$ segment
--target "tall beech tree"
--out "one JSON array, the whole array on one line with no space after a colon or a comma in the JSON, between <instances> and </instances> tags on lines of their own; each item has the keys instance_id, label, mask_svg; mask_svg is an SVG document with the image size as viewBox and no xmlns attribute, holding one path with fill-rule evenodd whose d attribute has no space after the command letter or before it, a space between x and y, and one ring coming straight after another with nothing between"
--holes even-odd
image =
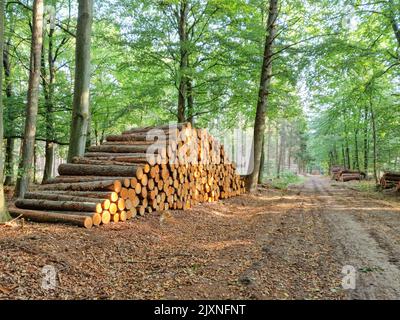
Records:
<instances>
[{"instance_id":1,"label":"tall beech tree","mask_svg":"<svg viewBox=\"0 0 400 320\"><path fill-rule=\"evenodd\" d=\"M55 15L55 6L47 6L47 9L45 13L46 20L48 21L48 27L45 32L45 40L47 47L44 42L42 53L42 85L44 98L45 124L45 134L46 138L45 153L45 163L42 182L44 182L52 178L55 161L56 140L55 101L56 78L57 68L56 62L60 57L61 51L64 50L69 41L70 37L69 33L63 32L59 41L57 41L58 35L56 32Z\"/></svg>"},{"instance_id":2,"label":"tall beech tree","mask_svg":"<svg viewBox=\"0 0 400 320\"><path fill-rule=\"evenodd\" d=\"M0 222L4 222L7 218L7 211L5 201L3 180L4 174L3 175L4 161L4 156L3 149L1 146L0 151ZM3 98L2 100L3 92L3 65L1 62L0 67L0 140L2 143L3 139ZM3 55L4 47L4 0L0 0L0 57L4 56Z\"/></svg>"},{"instance_id":3,"label":"tall beech tree","mask_svg":"<svg viewBox=\"0 0 400 320\"><path fill-rule=\"evenodd\" d=\"M90 78L91 66L90 59L92 23L93 17L93 0L79 0L78 19L76 36L75 67L75 75L74 92L72 118L70 136L70 142L68 156L68 162L71 162L74 157L83 155L85 150L90 114L89 106L90 100Z\"/></svg>"},{"instance_id":4,"label":"tall beech tree","mask_svg":"<svg viewBox=\"0 0 400 320\"><path fill-rule=\"evenodd\" d=\"M39 90L41 63L41 54L43 42L43 25L44 5L43 0L35 0L33 3L32 33L30 67L27 102L26 107L26 113L24 137L22 145L22 156L19 167L19 176L17 180L16 195L23 198L28 188L28 185L32 175L36 129L38 109Z\"/></svg>"},{"instance_id":5,"label":"tall beech tree","mask_svg":"<svg viewBox=\"0 0 400 320\"><path fill-rule=\"evenodd\" d=\"M12 42L11 44L12 33L13 31L11 26L7 41L5 38L4 41L5 41L3 51L3 62L5 82L5 87L6 101L8 105L6 112L6 117L8 124L8 133L11 137L6 138L5 170L5 178L4 185L9 186L13 184L14 174L14 154L15 138L13 137L15 130L15 116L12 110L13 86L13 82L11 78L11 64L10 53ZM10 20L9 25L13 24Z\"/></svg>"},{"instance_id":6,"label":"tall beech tree","mask_svg":"<svg viewBox=\"0 0 400 320\"><path fill-rule=\"evenodd\" d=\"M276 23L278 15L278 0L269 0L269 6L266 35L261 76L256 112L256 116L254 124L254 131L253 146L254 158L253 156L254 165L252 173L248 176L248 189L253 192L257 186L259 176L263 146L263 139L265 131L266 115L269 93L272 76L272 66L273 48L276 35Z\"/></svg>"},{"instance_id":7,"label":"tall beech tree","mask_svg":"<svg viewBox=\"0 0 400 320\"><path fill-rule=\"evenodd\" d=\"M178 109L178 115L177 113L178 122L184 122L186 119L186 105L188 94L187 95L188 87L188 81L187 72L189 65L188 38L188 16L190 7L187 0L181 0L179 7L179 12L180 13L176 14L178 27L180 51L180 62L178 75L179 77Z\"/></svg>"}]
</instances>

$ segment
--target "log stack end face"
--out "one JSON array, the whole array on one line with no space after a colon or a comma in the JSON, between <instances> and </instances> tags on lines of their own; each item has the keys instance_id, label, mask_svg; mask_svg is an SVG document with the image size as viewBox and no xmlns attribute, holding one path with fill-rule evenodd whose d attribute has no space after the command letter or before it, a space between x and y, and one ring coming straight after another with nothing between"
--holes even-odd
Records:
<instances>
[{"instance_id":1,"label":"log stack end face","mask_svg":"<svg viewBox=\"0 0 400 320\"><path fill-rule=\"evenodd\" d=\"M102 224L122 222L157 211L172 209L179 210L187 210L199 203L216 201L240 195L245 192L245 183L236 172L236 168L229 160L222 145L203 129L192 128L190 124L181 124L173 126L163 126L151 128L138 128L127 131L120 135L109 136L101 146L90 147L89 152L83 157L74 158L73 163L60 165L58 169L60 175L41 186L36 191L27 193L26 198L17 200L14 208L9 212L13 215L23 215L32 221L68 223L88 228ZM155 136L156 131L159 136Z\"/></svg>"}]
</instances>

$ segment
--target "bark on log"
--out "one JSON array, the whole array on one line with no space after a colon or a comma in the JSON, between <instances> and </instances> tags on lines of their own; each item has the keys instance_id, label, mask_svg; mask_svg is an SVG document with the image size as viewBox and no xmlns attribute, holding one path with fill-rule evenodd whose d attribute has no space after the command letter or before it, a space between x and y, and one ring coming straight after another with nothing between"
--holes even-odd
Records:
<instances>
[{"instance_id":1,"label":"bark on log","mask_svg":"<svg viewBox=\"0 0 400 320\"><path fill-rule=\"evenodd\" d=\"M98 146L93 146L89 148L89 152L110 153L116 153L120 154L121 153L147 153L149 149L149 146L143 145L145 146L123 145L102 145ZM155 149L154 152L156 154L158 153L167 155L166 154L166 148L162 147Z\"/></svg>"},{"instance_id":2,"label":"bark on log","mask_svg":"<svg viewBox=\"0 0 400 320\"><path fill-rule=\"evenodd\" d=\"M84 157L93 158L91 157L96 157L107 158L116 161L117 158L124 158L124 157L136 159L136 158L145 159L146 159L146 153L121 153L103 152L88 152L84 154Z\"/></svg>"},{"instance_id":3,"label":"bark on log","mask_svg":"<svg viewBox=\"0 0 400 320\"><path fill-rule=\"evenodd\" d=\"M153 166L157 164L161 164L163 162L163 158L159 155L151 155L147 156L146 154L125 154L105 153L85 153L85 157L93 160L112 161L137 164L149 164Z\"/></svg>"},{"instance_id":4,"label":"bark on log","mask_svg":"<svg viewBox=\"0 0 400 320\"><path fill-rule=\"evenodd\" d=\"M19 208L36 210L66 211L91 212L94 214L96 211L98 203L85 202L67 201L59 201L36 199L17 199L15 202L15 206Z\"/></svg>"},{"instance_id":5,"label":"bark on log","mask_svg":"<svg viewBox=\"0 0 400 320\"><path fill-rule=\"evenodd\" d=\"M168 131L170 129L176 129L181 130L186 128L190 128L191 129L192 127L190 123L178 123L180 124L161 125L162 126L149 127L133 128L129 130L123 132L124 135L129 134L131 134L143 132L148 132L155 129Z\"/></svg>"},{"instance_id":6,"label":"bark on log","mask_svg":"<svg viewBox=\"0 0 400 320\"><path fill-rule=\"evenodd\" d=\"M92 198L86 197L72 196L63 194L59 194L39 192L29 192L25 194L25 198L23 199L34 199L38 200L40 199L44 200L61 201L69 201L82 202L99 203L99 202L107 200L107 198Z\"/></svg>"},{"instance_id":7,"label":"bark on log","mask_svg":"<svg viewBox=\"0 0 400 320\"><path fill-rule=\"evenodd\" d=\"M79 183L65 183L45 185L39 186L37 190L41 190L68 191L111 191L111 192L115 191L115 183L114 179L109 181L99 181ZM96 193L91 193L94 194Z\"/></svg>"},{"instance_id":8,"label":"bark on log","mask_svg":"<svg viewBox=\"0 0 400 320\"><path fill-rule=\"evenodd\" d=\"M75 157L72 162L74 164L84 164L96 166L97 165L101 165L105 166L106 165L111 166L115 165L120 166L132 166L132 164L127 162L111 160L102 160L104 159L98 160L93 158ZM142 159L141 163L143 163L147 162L147 160L143 159Z\"/></svg>"},{"instance_id":9,"label":"bark on log","mask_svg":"<svg viewBox=\"0 0 400 320\"><path fill-rule=\"evenodd\" d=\"M92 166L94 165L74 164L61 164L58 169L60 175L65 175L88 176L93 176L97 175L106 177L107 176L114 177L112 176L130 177L135 176L136 172L142 166L138 165L123 166L113 165L100 165Z\"/></svg>"},{"instance_id":10,"label":"bark on log","mask_svg":"<svg viewBox=\"0 0 400 320\"><path fill-rule=\"evenodd\" d=\"M126 178L124 177L111 177L91 176L68 176L64 175L62 176L58 176L52 179L50 179L44 184L49 184L70 183L77 183L86 182L103 181L118 180L122 181Z\"/></svg>"},{"instance_id":11,"label":"bark on log","mask_svg":"<svg viewBox=\"0 0 400 320\"><path fill-rule=\"evenodd\" d=\"M342 182L346 182L356 180L362 180L362 176L359 174L342 174L340 178L340 179Z\"/></svg>"},{"instance_id":12,"label":"bark on log","mask_svg":"<svg viewBox=\"0 0 400 320\"><path fill-rule=\"evenodd\" d=\"M106 191L80 191L58 190L40 190L42 191L29 192L32 193L51 194L63 195L92 198L100 199L116 199L115 202L118 198L118 194L116 192Z\"/></svg>"},{"instance_id":13,"label":"bark on log","mask_svg":"<svg viewBox=\"0 0 400 320\"><path fill-rule=\"evenodd\" d=\"M113 141L107 141L101 144L104 145L122 145L143 146L148 146L152 145L157 144L164 147L168 145L168 140L163 140L155 139L149 140L151 141L145 140L143 141L134 139L137 137L128 135L126 136L116 136L112 137ZM119 138L119 140L115 139Z\"/></svg>"},{"instance_id":14,"label":"bark on log","mask_svg":"<svg viewBox=\"0 0 400 320\"><path fill-rule=\"evenodd\" d=\"M93 226L93 222L91 217L75 215L64 214L51 212L48 212L33 210L20 209L15 207L10 207L9 212L12 217L18 217L22 215L24 218L35 222L54 223L64 223L76 225L82 227L89 229Z\"/></svg>"},{"instance_id":15,"label":"bark on log","mask_svg":"<svg viewBox=\"0 0 400 320\"><path fill-rule=\"evenodd\" d=\"M384 189L389 189L393 188L397 186L399 182L398 181L394 181L386 180L385 178L381 178L380 183L381 187Z\"/></svg>"}]
</instances>

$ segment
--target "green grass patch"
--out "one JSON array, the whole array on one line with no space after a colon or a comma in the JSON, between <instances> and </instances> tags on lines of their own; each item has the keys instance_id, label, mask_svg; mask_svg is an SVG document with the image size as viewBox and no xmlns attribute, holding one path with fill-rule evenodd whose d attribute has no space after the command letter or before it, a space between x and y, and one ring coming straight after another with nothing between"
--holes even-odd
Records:
<instances>
[{"instance_id":1,"label":"green grass patch","mask_svg":"<svg viewBox=\"0 0 400 320\"><path fill-rule=\"evenodd\" d=\"M348 184L349 188L350 186L351 188L361 192L376 192L378 191L377 188L375 181L356 181Z\"/></svg>"},{"instance_id":2,"label":"green grass patch","mask_svg":"<svg viewBox=\"0 0 400 320\"><path fill-rule=\"evenodd\" d=\"M301 176L289 171L282 172L280 178L273 178L271 184L273 188L282 190L286 189L291 185L297 185L301 184L305 181L305 177Z\"/></svg>"}]
</instances>

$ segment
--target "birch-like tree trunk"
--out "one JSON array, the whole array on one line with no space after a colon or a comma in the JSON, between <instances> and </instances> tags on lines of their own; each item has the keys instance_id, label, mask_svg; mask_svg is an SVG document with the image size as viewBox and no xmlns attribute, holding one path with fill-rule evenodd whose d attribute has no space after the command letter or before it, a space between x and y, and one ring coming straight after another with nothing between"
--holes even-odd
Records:
<instances>
[{"instance_id":1,"label":"birch-like tree trunk","mask_svg":"<svg viewBox=\"0 0 400 320\"><path fill-rule=\"evenodd\" d=\"M28 93L26 109L26 114L24 138L22 146L22 158L19 167L19 177L17 181L16 194L19 198L24 196L28 188L29 182L32 176L33 163L36 128L38 108L39 91L41 60L41 54L43 39L43 19L44 7L43 0L34 0L33 5L32 39L31 48L31 55L30 72L28 88Z\"/></svg>"},{"instance_id":2,"label":"birch-like tree trunk","mask_svg":"<svg viewBox=\"0 0 400 320\"><path fill-rule=\"evenodd\" d=\"M45 164L43 177L42 182L46 182L48 180L52 178L55 158L55 145L53 141L55 140L54 118L53 114L54 110L54 99L55 69L53 51L53 38L55 29L51 28L48 34L48 44L47 61L48 75L46 68L44 47L42 54L42 81L45 100L46 117L46 135L45 158Z\"/></svg>"},{"instance_id":3,"label":"birch-like tree trunk","mask_svg":"<svg viewBox=\"0 0 400 320\"><path fill-rule=\"evenodd\" d=\"M70 142L68 156L68 162L71 162L75 156L81 156L84 154L85 150L88 128L88 123L90 115L89 105L90 95L90 59L91 37L93 14L93 0L79 0L78 17L76 39L76 45L75 58L76 62L73 105L72 119L70 135Z\"/></svg>"}]
</instances>

